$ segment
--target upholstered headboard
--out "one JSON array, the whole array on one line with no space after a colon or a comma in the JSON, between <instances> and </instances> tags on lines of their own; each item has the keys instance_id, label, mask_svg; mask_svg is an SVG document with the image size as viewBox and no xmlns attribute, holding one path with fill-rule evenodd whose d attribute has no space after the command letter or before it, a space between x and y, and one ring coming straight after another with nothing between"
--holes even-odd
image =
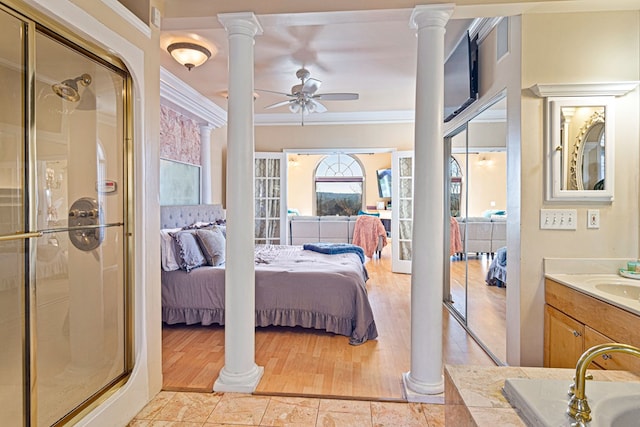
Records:
<instances>
[{"instance_id":1,"label":"upholstered headboard","mask_svg":"<svg viewBox=\"0 0 640 427\"><path fill-rule=\"evenodd\" d=\"M197 222L214 222L220 219L224 219L224 212L220 204L212 205L185 205L161 206L161 229L174 228L178 228L190 225Z\"/></svg>"}]
</instances>

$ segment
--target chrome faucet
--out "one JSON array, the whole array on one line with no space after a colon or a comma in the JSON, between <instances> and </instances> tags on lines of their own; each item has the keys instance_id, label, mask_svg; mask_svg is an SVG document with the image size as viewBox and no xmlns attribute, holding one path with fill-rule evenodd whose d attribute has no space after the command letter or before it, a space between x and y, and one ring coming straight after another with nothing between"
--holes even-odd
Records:
<instances>
[{"instance_id":1,"label":"chrome faucet","mask_svg":"<svg viewBox=\"0 0 640 427\"><path fill-rule=\"evenodd\" d=\"M569 401L567 412L577 423L574 425L582 426L591 420L591 411L585 393L586 373L587 369L593 360L598 357L610 353L625 353L640 358L640 348L625 344L615 343L607 343L592 347L583 353L576 364L575 381L573 389L573 394Z\"/></svg>"}]
</instances>

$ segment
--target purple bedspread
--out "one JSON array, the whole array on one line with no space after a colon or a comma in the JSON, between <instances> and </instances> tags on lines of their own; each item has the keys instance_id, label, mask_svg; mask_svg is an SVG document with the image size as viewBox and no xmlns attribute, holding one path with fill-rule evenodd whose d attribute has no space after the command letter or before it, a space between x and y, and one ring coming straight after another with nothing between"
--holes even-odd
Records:
<instances>
[{"instance_id":1,"label":"purple bedspread","mask_svg":"<svg viewBox=\"0 0 640 427\"><path fill-rule=\"evenodd\" d=\"M323 330L350 337L350 343L356 345L377 337L377 331L365 285L368 275L357 254L349 253L330 255L304 250L299 246L257 246L255 254L256 284L256 326L298 326ZM224 324L225 274L223 267L199 267L188 273L182 270L168 272L162 270L162 320L169 324L183 323L190 324Z\"/></svg>"}]
</instances>

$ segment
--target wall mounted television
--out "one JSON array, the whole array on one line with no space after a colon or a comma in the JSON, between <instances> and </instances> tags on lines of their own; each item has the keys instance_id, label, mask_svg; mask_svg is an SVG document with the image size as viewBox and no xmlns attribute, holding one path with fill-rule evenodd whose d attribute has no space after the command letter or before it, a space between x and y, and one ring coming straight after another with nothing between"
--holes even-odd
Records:
<instances>
[{"instance_id":1,"label":"wall mounted television","mask_svg":"<svg viewBox=\"0 0 640 427\"><path fill-rule=\"evenodd\" d=\"M478 98L478 39L477 34L472 40L468 31L465 35L453 50L451 54L444 63L444 122L448 122L455 117Z\"/></svg>"},{"instance_id":2,"label":"wall mounted television","mask_svg":"<svg viewBox=\"0 0 640 427\"><path fill-rule=\"evenodd\" d=\"M376 171L378 185L379 197L384 198L391 198L391 174L392 172L390 168L386 169L381 169Z\"/></svg>"}]
</instances>

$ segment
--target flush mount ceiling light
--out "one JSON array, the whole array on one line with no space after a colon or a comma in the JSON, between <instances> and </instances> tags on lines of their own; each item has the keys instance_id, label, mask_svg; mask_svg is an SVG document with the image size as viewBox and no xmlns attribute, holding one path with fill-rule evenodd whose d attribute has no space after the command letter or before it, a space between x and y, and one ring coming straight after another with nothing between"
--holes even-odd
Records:
<instances>
[{"instance_id":1,"label":"flush mount ceiling light","mask_svg":"<svg viewBox=\"0 0 640 427\"><path fill-rule=\"evenodd\" d=\"M167 50L177 62L185 66L189 71L193 68L203 64L205 62L211 57L211 53L207 48L193 43L185 42L171 43L167 48Z\"/></svg>"}]
</instances>

